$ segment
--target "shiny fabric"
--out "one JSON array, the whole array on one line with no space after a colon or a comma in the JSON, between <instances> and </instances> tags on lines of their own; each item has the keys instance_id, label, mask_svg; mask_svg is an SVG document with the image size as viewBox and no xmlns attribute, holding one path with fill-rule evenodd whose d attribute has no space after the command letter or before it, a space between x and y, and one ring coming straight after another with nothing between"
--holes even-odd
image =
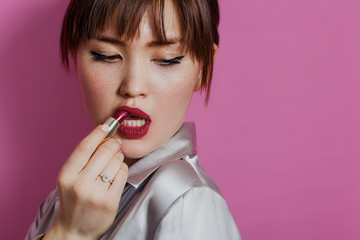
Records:
<instances>
[{"instance_id":1,"label":"shiny fabric","mask_svg":"<svg viewBox=\"0 0 360 240\"><path fill-rule=\"evenodd\" d=\"M193 123L184 123L177 133L161 147L138 161L129 168L129 178L122 197L116 219L108 231L102 236L101 240L110 239L119 240L128 239L167 239L185 239L189 240L196 239L217 240L222 239L237 240L241 239L239 232L226 204L214 182L209 178L199 163L196 153L195 127ZM29 230L26 239L32 240L46 233L55 221L59 207L59 198L55 189L40 207L39 213Z\"/></svg>"}]
</instances>

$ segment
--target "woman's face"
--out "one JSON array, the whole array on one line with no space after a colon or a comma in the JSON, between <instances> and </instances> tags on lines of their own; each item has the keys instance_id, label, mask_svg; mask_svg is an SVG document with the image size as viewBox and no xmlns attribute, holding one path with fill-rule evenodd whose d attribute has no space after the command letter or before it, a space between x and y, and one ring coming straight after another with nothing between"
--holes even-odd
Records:
<instances>
[{"instance_id":1,"label":"woman's face","mask_svg":"<svg viewBox=\"0 0 360 240\"><path fill-rule=\"evenodd\" d=\"M137 34L132 41L126 41L118 38L113 28L109 28L96 38L81 44L77 52L76 67L81 86L83 97L87 112L92 122L96 125L101 124L121 106L128 106L132 108L137 108L146 113L152 119L144 121L139 117L135 117L134 125L141 125L145 122L150 123L147 133L143 136L137 135L129 137L118 132L117 136L122 139L122 150L129 165L133 160L145 156L159 147L175 134L182 124L195 87L201 76L201 63L191 58L189 53L184 52L184 47L181 43L181 31L177 14L170 0L165 4L164 17L166 35L169 42L165 45L156 41L153 35L147 14L144 15ZM135 126L125 126L130 129ZM126 125L131 125L129 120Z\"/></svg>"}]
</instances>

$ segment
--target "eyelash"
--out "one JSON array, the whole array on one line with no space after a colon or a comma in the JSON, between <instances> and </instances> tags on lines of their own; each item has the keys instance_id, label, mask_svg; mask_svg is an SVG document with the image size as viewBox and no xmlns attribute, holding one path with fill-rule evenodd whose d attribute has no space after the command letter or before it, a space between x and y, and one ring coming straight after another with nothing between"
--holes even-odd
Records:
<instances>
[{"instance_id":1,"label":"eyelash","mask_svg":"<svg viewBox=\"0 0 360 240\"><path fill-rule=\"evenodd\" d=\"M162 66L171 66L176 64L180 64L181 62L180 60L185 56L179 56L177 57L176 57L172 59L156 59L155 61Z\"/></svg>"},{"instance_id":2,"label":"eyelash","mask_svg":"<svg viewBox=\"0 0 360 240\"><path fill-rule=\"evenodd\" d=\"M122 59L121 55L113 55L109 56L103 55L93 51L91 51L89 52L93 55L92 59L96 61L100 61L108 63L110 63L114 62L118 59ZM172 66L176 64L180 64L181 62L180 60L185 56L180 56L170 59L155 59L154 61L160 65L163 66Z\"/></svg>"},{"instance_id":3,"label":"eyelash","mask_svg":"<svg viewBox=\"0 0 360 240\"><path fill-rule=\"evenodd\" d=\"M93 60L98 61L100 61L110 63L114 62L118 59L122 60L121 59L123 58L119 55L113 55L109 56L103 55L93 51L90 51L90 52L93 56Z\"/></svg>"}]
</instances>

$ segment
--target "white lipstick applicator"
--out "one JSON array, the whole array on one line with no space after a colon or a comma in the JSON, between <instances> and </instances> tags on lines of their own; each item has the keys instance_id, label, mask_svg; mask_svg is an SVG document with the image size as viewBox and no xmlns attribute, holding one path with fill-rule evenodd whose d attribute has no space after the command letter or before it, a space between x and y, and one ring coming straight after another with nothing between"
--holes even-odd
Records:
<instances>
[{"instance_id":1,"label":"white lipstick applicator","mask_svg":"<svg viewBox=\"0 0 360 240\"><path fill-rule=\"evenodd\" d=\"M110 117L106 120L105 125L106 123L109 127L109 132L107 135L104 139L105 140L112 137L116 132L119 127L121 122L125 120L125 119L128 115L128 112L124 111L120 111L122 112L116 114L116 118Z\"/></svg>"}]
</instances>

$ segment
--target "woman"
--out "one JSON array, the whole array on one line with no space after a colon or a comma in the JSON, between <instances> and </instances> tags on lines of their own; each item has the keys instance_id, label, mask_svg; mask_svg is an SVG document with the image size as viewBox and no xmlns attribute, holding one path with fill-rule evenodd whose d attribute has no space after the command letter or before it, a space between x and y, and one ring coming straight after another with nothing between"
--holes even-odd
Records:
<instances>
[{"instance_id":1,"label":"woman","mask_svg":"<svg viewBox=\"0 0 360 240\"><path fill-rule=\"evenodd\" d=\"M67 67L71 54L80 83L85 106L90 119L97 127L79 143L60 171L56 188L42 205L38 215L28 231L27 239L241 239L227 206L218 189L199 164L196 154L194 124L183 122L193 92L202 89L206 90L208 101L214 58L219 40L217 29L219 19L217 0L166 0L162 1L130 0L71 0L63 24L61 43L63 61ZM120 112L128 114L113 138L103 141L110 129L107 123L101 124L109 117Z\"/></svg>"}]
</instances>

